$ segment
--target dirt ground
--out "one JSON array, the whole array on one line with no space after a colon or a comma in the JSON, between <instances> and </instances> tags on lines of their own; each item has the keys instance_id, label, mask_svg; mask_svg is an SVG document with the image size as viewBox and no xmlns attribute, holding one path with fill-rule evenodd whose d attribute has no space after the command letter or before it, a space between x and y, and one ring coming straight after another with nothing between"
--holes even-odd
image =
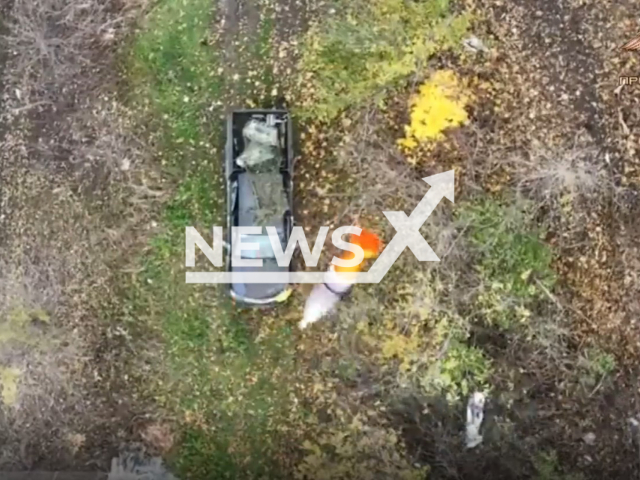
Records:
<instances>
[{"instance_id":1,"label":"dirt ground","mask_svg":"<svg viewBox=\"0 0 640 480\"><path fill-rule=\"evenodd\" d=\"M530 386L539 393L530 392L514 410L520 413L515 424L523 437L552 445L566 458L563 464L582 466L595 478L630 478L637 473L636 450L629 440L628 419L637 410L637 346L638 250L635 239L637 227L633 218L638 207L637 144L637 116L630 112L637 101L637 92L626 88L617 93L618 77L636 69L638 59L619 47L639 29L632 18L633 2L550 1L501 3L480 1L475 4L487 19L485 26L499 53L483 67L483 71L500 85L495 100L501 106L488 131L482 129L482 146L476 154L476 162L491 161L496 151L514 152L518 156L532 155L535 141L541 141L553 149L555 155L573 151L592 152L583 158L593 170L599 172L593 198L575 209L580 227L568 231L561 222L552 222L552 235L563 236L554 242L561 248L556 267L562 274L572 319L571 328L584 343L594 336L610 346L624 366L611 385L588 396L579 396L564 389L561 378L539 378ZM587 432L594 432L597 439L592 445L581 438ZM503 165L505 177L513 175L508 165ZM504 183L522 180L516 177Z\"/></svg>"},{"instance_id":2,"label":"dirt ground","mask_svg":"<svg viewBox=\"0 0 640 480\"><path fill-rule=\"evenodd\" d=\"M121 252L140 251L154 228L162 182L141 141L130 130L129 112L119 103L118 77L106 73L116 64L115 46L131 27L124 21L116 28L114 44L107 38L92 54L101 58L77 70L96 82L67 89L52 87L47 96L27 86L28 78L13 76L18 56L0 57L2 108L0 167L0 320L11 324L12 335L4 337L0 327L0 366L20 378L17 397L0 408L0 470L104 470L123 442L142 441L161 452L171 434L162 430L163 414L144 394L147 357L139 356L128 330L130 319L117 307L118 275L125 268ZM458 156L446 159L463 171L463 187L494 190L524 183L509 157L535 163L535 141L562 155L574 155L597 180L575 209L571 230L553 218L550 239L560 250L555 267L560 274L564 312L579 343L570 346L575 352L594 338L615 352L620 368L615 377L586 396L563 383L562 371L512 380L527 393L513 398L509 411L498 401L488 410L496 417L506 416L514 425L519 443L506 452L480 451L468 456L453 473L436 469L436 478L515 478L507 457L532 447L550 446L558 452L563 464L589 473L589 478L634 478L640 470L637 449L627 420L638 413L638 380L640 292L639 207L640 86L632 85L618 90L619 76L638 74L640 55L618 48L640 30L637 17L638 1L588 0L493 1L473 0L466 2L479 19L473 33L490 44L493 54L469 58L457 66L493 83L490 114L475 108L475 128L464 130L457 140ZM297 36L314 14L306 4L286 1L273 2L219 0L222 24L214 26L212 41L224 45L224 76L244 75L246 53L237 49L238 36L258 34L262 10L275 17L275 38L279 41ZM328 202L326 192L309 192L304 186L317 176L317 165L301 157L297 163L298 222L306 226L355 219L360 212L339 200ZM425 460L441 459L431 438L417 439L415 431L407 443L425 451ZM292 60L284 52L275 64L276 74L290 71ZM232 87L219 107L221 113L239 101ZM489 338L496 351L509 359L510 346ZM327 146L320 139L314 149L316 159ZM595 434L595 440L584 441L586 434ZM522 353L522 362L536 360Z\"/></svg>"},{"instance_id":3,"label":"dirt ground","mask_svg":"<svg viewBox=\"0 0 640 480\"><path fill-rule=\"evenodd\" d=\"M496 152L506 152L538 161L533 153L536 141L543 142L558 156L566 152L579 152L591 170L598 172L591 198L575 208L578 227L568 230L560 221L552 220L551 235L559 237L553 243L561 248L555 267L563 276L562 283L572 330L581 343L573 347L580 349L595 337L609 346L624 366L610 385L586 395L566 390L561 377L520 378L531 392L516 401L516 428L524 443L555 445L565 464L583 468L596 478L630 478L637 473L637 454L628 430L628 419L637 410L637 345L638 251L635 239L637 227L633 218L638 206L637 145L637 117L631 111L637 100L637 92L626 88L617 93L618 77L637 69L638 58L620 50L620 46L638 30L633 18L633 2L552 1L499 3L481 1L475 3L478 12L486 18L485 31L499 52L480 69L499 84L494 100L499 110L486 129L481 129L482 144L466 167L469 173L487 170L477 167L483 162L494 162ZM496 181L481 176L483 184L517 184L521 179L510 165L498 159ZM503 471L509 479L509 468L489 464L487 472ZM588 431L596 434L594 443L585 442L582 438Z\"/></svg>"},{"instance_id":4,"label":"dirt ground","mask_svg":"<svg viewBox=\"0 0 640 480\"><path fill-rule=\"evenodd\" d=\"M72 60L60 57L26 69L20 65L31 52L19 50L3 51L2 139L0 200L2 227L0 262L1 321L0 356L3 370L14 374L3 378L4 401L0 413L2 452L0 459L1 470L105 470L122 442L139 438L151 415L131 384L137 375L122 319L108 318L114 294L113 272L117 272L118 252L145 217L136 204L137 143L125 132L126 112L116 110L114 77L105 73L114 65L110 37L101 46L88 45L80 30L93 34L91 24L28 24L48 19L32 16L29 2L4 3L7 12L24 15L22 23L45 29L56 27L69 48L85 48ZM57 61L67 66L73 74L82 71L88 80L55 77ZM89 18L111 15L106 10L89 11ZM54 1L42 7L58 8ZM85 60L93 70L86 72ZM14 38L23 38L7 29ZM9 398L7 392L18 391Z\"/></svg>"}]
</instances>

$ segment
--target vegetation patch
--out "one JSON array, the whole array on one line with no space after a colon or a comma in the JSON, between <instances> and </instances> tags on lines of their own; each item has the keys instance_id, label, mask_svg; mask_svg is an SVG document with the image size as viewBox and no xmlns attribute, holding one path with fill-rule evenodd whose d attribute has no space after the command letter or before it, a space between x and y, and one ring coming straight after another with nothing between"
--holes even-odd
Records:
<instances>
[{"instance_id":1,"label":"vegetation patch","mask_svg":"<svg viewBox=\"0 0 640 480\"><path fill-rule=\"evenodd\" d=\"M345 109L372 99L379 103L384 100L387 89L405 81L409 76L420 72L433 55L448 49L457 49L471 19L466 15L452 15L449 0L427 0L418 2L398 0L386 0L337 2L329 12L329 17L317 22L309 31L302 46L302 57L300 67L299 102L296 106L300 117L326 121L332 120Z\"/></svg>"},{"instance_id":2,"label":"vegetation patch","mask_svg":"<svg viewBox=\"0 0 640 480\"><path fill-rule=\"evenodd\" d=\"M371 479L383 477L405 480L424 480L430 468L411 464L401 439L393 428L383 424L376 425L375 418L366 418L368 414L344 415L330 432L321 434L312 441L307 440L302 445L306 454L296 471L296 479L325 480Z\"/></svg>"},{"instance_id":3,"label":"vegetation patch","mask_svg":"<svg viewBox=\"0 0 640 480\"><path fill-rule=\"evenodd\" d=\"M107 468L117 445L138 440L168 459L177 477L185 479L296 478L302 480L378 478L505 478L570 479L580 469L586 478L632 478L637 468L637 381L640 256L637 247L637 142L640 122L631 88L601 89L637 57L609 46L622 44L636 34L629 2L557 2L541 14L533 2L425 0L322 1L212 0L105 1L101 0L11 0L3 10L6 51L0 54L0 141L0 429L3 443L0 470ZM442 261L420 263L406 251L379 285L358 285L334 315L302 332L295 329L303 305L297 291L277 310L235 310L221 288L184 284L184 226L193 225L204 234L224 220L224 186L222 156L225 111L237 107L270 107L277 103L293 110L300 147L295 164L296 219L312 233L320 225L362 224L390 240L395 233L381 211L411 211L428 190L421 178L456 166L456 205L442 202L421 230ZM467 397L478 389L488 393L480 447L469 451L462 443ZM557 18L577 20L565 26Z\"/></svg>"},{"instance_id":4,"label":"vegetation patch","mask_svg":"<svg viewBox=\"0 0 640 480\"><path fill-rule=\"evenodd\" d=\"M539 452L534 459L534 466L536 470L535 480L584 480L584 476L581 474L568 474L563 472L559 462L557 452L552 450Z\"/></svg>"},{"instance_id":5,"label":"vegetation patch","mask_svg":"<svg viewBox=\"0 0 640 480\"><path fill-rule=\"evenodd\" d=\"M510 206L507 200L484 198L473 203L461 206L458 214L461 221L468 226L468 235L471 251L477 258L475 267L479 277L479 293L476 298L477 310L488 324L506 328L527 320L531 313L529 309L535 306L535 302L545 297L553 287L556 277L552 267L553 255L551 249L543 241L544 231L532 225L531 212L532 205L521 201L514 201Z\"/></svg>"},{"instance_id":6,"label":"vegetation patch","mask_svg":"<svg viewBox=\"0 0 640 480\"><path fill-rule=\"evenodd\" d=\"M20 369L13 367L6 367L0 366L0 391L3 403L7 406L10 407L14 405L17 399L18 393L18 383L22 372Z\"/></svg>"},{"instance_id":7,"label":"vegetation patch","mask_svg":"<svg viewBox=\"0 0 640 480\"><path fill-rule=\"evenodd\" d=\"M464 91L465 87L454 72L449 70L441 70L433 73L431 77L420 86L417 94L413 96L410 102L411 109L409 125L405 127L406 137L398 141L400 145L409 151L415 148L421 143L440 140L444 137L443 132L448 128L463 125L468 122L468 115L465 109L466 105L470 100L469 94Z\"/></svg>"},{"instance_id":8,"label":"vegetation patch","mask_svg":"<svg viewBox=\"0 0 640 480\"><path fill-rule=\"evenodd\" d=\"M224 183L221 176L222 108L260 103L284 91L298 120L304 154L296 164L297 185L305 191L297 207L304 226L367 220L377 223L380 207L413 206L425 194L421 174L410 158L444 137L448 130L471 122L472 88L454 70L427 68L435 53L458 50L471 18L466 14L452 15L449 1L410 2L386 0L332 4L299 41L298 83L288 90L276 73L284 70L271 59L273 52L290 51L272 46L278 8L250 21L257 26L250 39L240 27L224 40L230 46L224 62L211 29L217 15L207 2L164 0L154 8L132 44L128 70L137 95L131 100L148 123L171 195L163 207L159 229L141 260L143 269L134 279L130 297L131 315L156 331L164 346L158 362L162 374L153 391L156 400L176 419L181 439L172 459L180 474L195 478L368 478L386 474L394 478L425 478L425 451L435 449L407 434L435 403L443 401L450 416L463 415L467 396L477 390L493 393L517 373L496 348L474 333L479 330L540 347L528 332L533 318L542 326L544 309L555 304L556 276L552 269L553 251L544 241L546 230L535 224L535 204L488 196L471 197L454 207L455 214L440 226L454 231L437 252L457 257L440 266L421 265L406 253L381 285L360 287L340 307L335 324L327 321L300 335L291 331L302 307L296 296L276 311L239 311L232 308L224 292L210 287L185 285L182 266L183 228L189 224L206 230L222 221ZM391 94L410 99L405 139L380 134L398 115L388 113L386 103ZM595 389L612 371L606 357L595 355L586 362L581 374ZM399 424L394 412L413 402L415 406ZM331 137L339 137L340 152L331 148ZM425 439L438 428L423 429ZM453 446L453 436L442 443Z\"/></svg>"}]
</instances>

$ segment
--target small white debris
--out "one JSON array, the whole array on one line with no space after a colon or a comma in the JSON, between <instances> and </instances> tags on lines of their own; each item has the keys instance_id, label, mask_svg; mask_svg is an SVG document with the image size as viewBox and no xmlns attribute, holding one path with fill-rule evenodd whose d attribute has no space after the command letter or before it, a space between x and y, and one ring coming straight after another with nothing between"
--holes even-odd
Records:
<instances>
[{"instance_id":1,"label":"small white debris","mask_svg":"<svg viewBox=\"0 0 640 480\"><path fill-rule=\"evenodd\" d=\"M593 445L595 444L596 436L593 432L588 432L590 433L586 433L583 437L583 441L588 445Z\"/></svg>"},{"instance_id":2,"label":"small white debris","mask_svg":"<svg viewBox=\"0 0 640 480\"><path fill-rule=\"evenodd\" d=\"M630 428L631 433L634 437L636 440L640 440L640 422L637 417L629 417L628 420Z\"/></svg>"},{"instance_id":3,"label":"small white debris","mask_svg":"<svg viewBox=\"0 0 640 480\"><path fill-rule=\"evenodd\" d=\"M115 34L116 32L114 28L109 28L102 36L102 41L105 43L109 43L113 42L116 36Z\"/></svg>"},{"instance_id":4,"label":"small white debris","mask_svg":"<svg viewBox=\"0 0 640 480\"><path fill-rule=\"evenodd\" d=\"M474 448L482 442L483 438L479 431L483 420L485 403L486 399L484 394L476 391L470 398L468 402L467 409L466 436L466 444L467 448Z\"/></svg>"},{"instance_id":5,"label":"small white debris","mask_svg":"<svg viewBox=\"0 0 640 480\"><path fill-rule=\"evenodd\" d=\"M462 43L466 50L474 53L481 52L488 52L489 50L482 41L477 36L472 35L466 39L464 39Z\"/></svg>"},{"instance_id":6,"label":"small white debris","mask_svg":"<svg viewBox=\"0 0 640 480\"><path fill-rule=\"evenodd\" d=\"M121 162L120 166L120 170L124 171L128 171L130 169L131 163L129 159L128 158L124 158Z\"/></svg>"}]
</instances>

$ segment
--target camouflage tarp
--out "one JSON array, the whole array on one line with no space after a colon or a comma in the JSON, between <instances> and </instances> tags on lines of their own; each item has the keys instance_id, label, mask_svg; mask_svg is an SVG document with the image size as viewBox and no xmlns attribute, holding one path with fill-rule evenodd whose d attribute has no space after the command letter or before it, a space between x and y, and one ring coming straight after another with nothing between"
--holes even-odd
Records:
<instances>
[{"instance_id":1,"label":"camouflage tarp","mask_svg":"<svg viewBox=\"0 0 640 480\"><path fill-rule=\"evenodd\" d=\"M257 204L254 214L257 226L268 226L276 224L277 220L281 219L288 207L288 203L280 173L283 157L278 128L256 120L250 120L243 129L243 133L245 140L245 148L237 161L238 165L246 168Z\"/></svg>"}]
</instances>

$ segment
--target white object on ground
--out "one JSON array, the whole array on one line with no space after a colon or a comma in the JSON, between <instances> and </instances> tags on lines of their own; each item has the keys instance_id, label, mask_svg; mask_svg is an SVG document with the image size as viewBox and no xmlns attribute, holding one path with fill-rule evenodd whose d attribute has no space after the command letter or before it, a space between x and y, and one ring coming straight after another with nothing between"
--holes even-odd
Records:
<instances>
[{"instance_id":1,"label":"white object on ground","mask_svg":"<svg viewBox=\"0 0 640 480\"><path fill-rule=\"evenodd\" d=\"M591 432L587 432L583 437L583 441L588 445L594 445L596 440L596 436L595 433Z\"/></svg>"},{"instance_id":2,"label":"white object on ground","mask_svg":"<svg viewBox=\"0 0 640 480\"><path fill-rule=\"evenodd\" d=\"M483 420L485 403L486 399L484 394L476 391L470 398L468 402L467 409L466 436L466 444L467 448L474 448L482 442L483 438L479 431Z\"/></svg>"},{"instance_id":3,"label":"white object on ground","mask_svg":"<svg viewBox=\"0 0 640 480\"><path fill-rule=\"evenodd\" d=\"M463 40L463 45L467 51L476 53L481 51L484 52L488 52L489 50L482 41L476 36L473 35Z\"/></svg>"},{"instance_id":4,"label":"white object on ground","mask_svg":"<svg viewBox=\"0 0 640 480\"><path fill-rule=\"evenodd\" d=\"M336 273L333 264L325 274L325 283L315 285L306 301L303 318L299 323L299 328L303 329L311 324L316 322L334 310L335 307L341 298L341 294L347 293L353 285L356 276L346 273Z\"/></svg>"},{"instance_id":5,"label":"white object on ground","mask_svg":"<svg viewBox=\"0 0 640 480\"><path fill-rule=\"evenodd\" d=\"M638 418L630 417L628 421L630 425L630 429L635 441L640 441L640 423L638 420Z\"/></svg>"}]
</instances>

